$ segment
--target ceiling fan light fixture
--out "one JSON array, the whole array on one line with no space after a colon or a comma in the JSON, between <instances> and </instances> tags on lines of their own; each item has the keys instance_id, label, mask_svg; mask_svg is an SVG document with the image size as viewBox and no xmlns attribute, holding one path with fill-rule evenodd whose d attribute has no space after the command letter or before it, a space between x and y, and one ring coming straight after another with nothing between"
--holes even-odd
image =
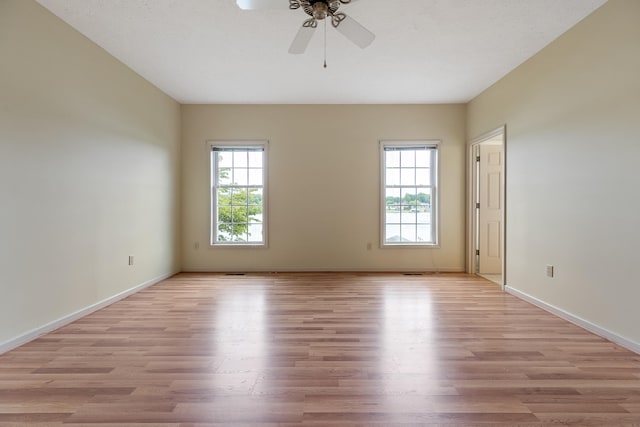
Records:
<instances>
[{"instance_id":1,"label":"ceiling fan light fixture","mask_svg":"<svg viewBox=\"0 0 640 427\"><path fill-rule=\"evenodd\" d=\"M318 20L322 20L326 18L328 14L329 6L324 2L317 2L313 4L313 17Z\"/></svg>"}]
</instances>

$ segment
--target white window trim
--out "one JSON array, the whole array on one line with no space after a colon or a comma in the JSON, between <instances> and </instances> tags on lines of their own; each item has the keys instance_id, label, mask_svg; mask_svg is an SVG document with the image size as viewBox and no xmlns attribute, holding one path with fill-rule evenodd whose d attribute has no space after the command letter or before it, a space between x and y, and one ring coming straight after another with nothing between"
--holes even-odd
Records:
<instances>
[{"instance_id":1,"label":"white window trim","mask_svg":"<svg viewBox=\"0 0 640 427\"><path fill-rule=\"evenodd\" d=\"M206 143L207 151L207 159L209 166L208 186L209 198L209 246L212 248L268 248L268 154L269 140L211 140ZM261 147L263 150L263 209L263 242L215 242L214 234L217 226L217 222L215 210L215 202L214 187L212 182L212 178L214 174L214 166L211 160L211 154L214 147L236 148L251 147Z\"/></svg>"},{"instance_id":2,"label":"white window trim","mask_svg":"<svg viewBox=\"0 0 640 427\"><path fill-rule=\"evenodd\" d=\"M440 148L442 141L438 140L379 140L379 147L380 171L380 217L379 222L380 228L379 232L380 248L419 248L423 249L428 248L440 248L440 217L439 213L440 189L439 185L440 179ZM431 205L432 213L432 232L434 237L433 242L423 243L412 242L408 243L390 243L385 241L386 196L385 179L386 175L385 154L385 148L391 146L426 146L436 148L435 174L434 175L435 181L433 185L435 196L432 195Z\"/></svg>"}]
</instances>

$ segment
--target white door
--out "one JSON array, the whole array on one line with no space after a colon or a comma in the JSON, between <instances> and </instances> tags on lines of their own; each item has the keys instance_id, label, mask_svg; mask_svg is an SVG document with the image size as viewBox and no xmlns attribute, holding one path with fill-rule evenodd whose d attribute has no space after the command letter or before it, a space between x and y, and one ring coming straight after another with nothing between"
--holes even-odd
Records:
<instances>
[{"instance_id":1,"label":"white door","mask_svg":"<svg viewBox=\"0 0 640 427\"><path fill-rule=\"evenodd\" d=\"M502 237L503 199L502 190L504 154L502 144L482 144L478 144L480 149L479 174L479 220L478 227L479 237L478 244L479 254L479 274L500 274L502 270Z\"/></svg>"}]
</instances>

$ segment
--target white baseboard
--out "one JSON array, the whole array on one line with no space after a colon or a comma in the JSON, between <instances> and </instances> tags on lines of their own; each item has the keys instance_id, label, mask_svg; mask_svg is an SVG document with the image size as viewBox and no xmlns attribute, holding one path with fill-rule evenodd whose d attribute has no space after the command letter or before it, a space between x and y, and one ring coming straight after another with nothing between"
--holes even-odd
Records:
<instances>
[{"instance_id":1,"label":"white baseboard","mask_svg":"<svg viewBox=\"0 0 640 427\"><path fill-rule=\"evenodd\" d=\"M0 354L4 353L20 346L41 336L57 329L116 302L172 276L177 273L169 273L155 278L103 300L68 315L36 328L26 333L4 342L0 343Z\"/></svg>"},{"instance_id":2,"label":"white baseboard","mask_svg":"<svg viewBox=\"0 0 640 427\"><path fill-rule=\"evenodd\" d=\"M580 327L638 354L640 354L640 344L626 338L581 318L532 296L511 287L505 285L505 291L543 309Z\"/></svg>"}]
</instances>

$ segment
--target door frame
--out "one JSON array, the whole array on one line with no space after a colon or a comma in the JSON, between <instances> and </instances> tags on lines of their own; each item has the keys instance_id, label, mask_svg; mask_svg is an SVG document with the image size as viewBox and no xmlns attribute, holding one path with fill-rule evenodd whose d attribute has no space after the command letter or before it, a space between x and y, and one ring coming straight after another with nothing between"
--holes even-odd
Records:
<instances>
[{"instance_id":1,"label":"door frame","mask_svg":"<svg viewBox=\"0 0 640 427\"><path fill-rule=\"evenodd\" d=\"M468 274L476 274L476 248L475 241L477 233L476 208L477 199L476 194L477 179L476 172L477 168L476 163L476 149L482 143L502 135L502 143L504 159L502 169L502 204L503 208L502 219L501 239L502 251L502 277L501 284L503 291L507 283L506 258L507 257L506 234L507 211L506 200L507 181L506 177L507 167L507 133L506 124L470 140L467 145L467 260L466 265Z\"/></svg>"}]
</instances>

